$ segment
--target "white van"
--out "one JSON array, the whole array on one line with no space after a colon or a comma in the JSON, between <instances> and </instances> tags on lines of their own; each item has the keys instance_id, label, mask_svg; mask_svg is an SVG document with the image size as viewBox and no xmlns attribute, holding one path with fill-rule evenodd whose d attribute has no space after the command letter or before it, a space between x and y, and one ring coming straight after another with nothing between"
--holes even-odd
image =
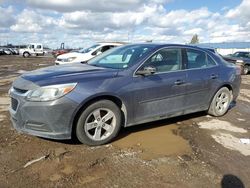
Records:
<instances>
[{"instance_id":1,"label":"white van","mask_svg":"<svg viewBox=\"0 0 250 188\"><path fill-rule=\"evenodd\" d=\"M19 55L21 55L26 58L30 56L35 56L44 55L45 53L44 48L43 50L43 45L40 43L31 43L26 47L28 48L20 49L19 51Z\"/></svg>"}]
</instances>

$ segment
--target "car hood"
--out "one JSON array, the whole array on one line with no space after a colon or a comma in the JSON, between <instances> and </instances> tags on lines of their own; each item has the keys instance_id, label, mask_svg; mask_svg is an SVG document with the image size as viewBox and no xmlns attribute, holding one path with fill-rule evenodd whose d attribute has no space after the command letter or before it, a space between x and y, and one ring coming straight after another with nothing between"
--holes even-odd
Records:
<instances>
[{"instance_id":1,"label":"car hood","mask_svg":"<svg viewBox=\"0 0 250 188\"><path fill-rule=\"evenodd\" d=\"M58 56L57 59L64 59L72 57L82 57L86 56L86 53L72 52L68 53L66 53Z\"/></svg>"},{"instance_id":2,"label":"car hood","mask_svg":"<svg viewBox=\"0 0 250 188\"><path fill-rule=\"evenodd\" d=\"M110 69L99 67L92 66L87 64L79 64L75 64L67 65L53 66L45 68L40 69L26 73L22 75L16 80L13 82L13 86L21 89L25 89L29 90L30 89L28 85L22 84L22 82L24 83L28 82L34 84L38 86L42 86L58 84L69 83L73 83L81 81L92 81L98 79L112 78L116 76L118 71L114 69Z\"/></svg>"}]
</instances>

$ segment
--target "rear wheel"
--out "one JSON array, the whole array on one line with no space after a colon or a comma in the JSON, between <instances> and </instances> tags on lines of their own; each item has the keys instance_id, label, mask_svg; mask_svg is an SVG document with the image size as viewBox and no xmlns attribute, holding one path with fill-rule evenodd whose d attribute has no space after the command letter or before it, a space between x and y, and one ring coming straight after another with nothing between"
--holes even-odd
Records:
<instances>
[{"instance_id":1,"label":"rear wheel","mask_svg":"<svg viewBox=\"0 0 250 188\"><path fill-rule=\"evenodd\" d=\"M249 66L247 65L246 64L243 68L243 74L246 75L248 74L249 70Z\"/></svg>"},{"instance_id":2,"label":"rear wheel","mask_svg":"<svg viewBox=\"0 0 250 188\"><path fill-rule=\"evenodd\" d=\"M107 100L102 100L92 104L85 109L80 116L76 126L76 134L77 138L80 142L85 144L94 146L95 145L100 145L105 144L111 141L118 133L120 129L121 125L121 111L118 106L111 101Z\"/></svg>"},{"instance_id":3,"label":"rear wheel","mask_svg":"<svg viewBox=\"0 0 250 188\"><path fill-rule=\"evenodd\" d=\"M208 112L210 115L217 116L222 116L228 111L230 103L231 103L232 98L232 94L227 87L222 87L222 88L218 90L216 94L214 96L209 108Z\"/></svg>"}]
</instances>

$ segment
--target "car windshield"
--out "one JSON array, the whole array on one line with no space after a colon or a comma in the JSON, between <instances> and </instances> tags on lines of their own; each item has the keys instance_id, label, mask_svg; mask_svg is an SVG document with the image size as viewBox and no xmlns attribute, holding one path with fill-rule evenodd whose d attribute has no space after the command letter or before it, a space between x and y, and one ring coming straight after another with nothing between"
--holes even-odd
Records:
<instances>
[{"instance_id":1,"label":"car windshield","mask_svg":"<svg viewBox=\"0 0 250 188\"><path fill-rule=\"evenodd\" d=\"M146 45L128 45L112 49L96 57L89 61L88 60L88 64L95 66L107 68L120 69L125 69L131 66L140 59L144 57L150 50L151 49L155 47L155 45L148 45L144 44Z\"/></svg>"},{"instance_id":2,"label":"car windshield","mask_svg":"<svg viewBox=\"0 0 250 188\"><path fill-rule=\"evenodd\" d=\"M96 44L94 45L93 45L90 47L83 49L79 50L79 53L87 53L91 51L99 46L100 46L100 44Z\"/></svg>"}]
</instances>

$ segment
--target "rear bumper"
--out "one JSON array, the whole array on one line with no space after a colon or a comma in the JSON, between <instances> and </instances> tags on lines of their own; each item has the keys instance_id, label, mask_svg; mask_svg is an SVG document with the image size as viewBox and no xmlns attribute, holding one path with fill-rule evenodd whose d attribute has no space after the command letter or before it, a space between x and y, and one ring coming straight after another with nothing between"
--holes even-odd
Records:
<instances>
[{"instance_id":1,"label":"rear bumper","mask_svg":"<svg viewBox=\"0 0 250 188\"><path fill-rule=\"evenodd\" d=\"M233 97L233 101L237 101L236 100L239 95L240 91L241 79L241 75L237 75L235 79L234 78L233 87L233 92L232 90Z\"/></svg>"}]
</instances>

